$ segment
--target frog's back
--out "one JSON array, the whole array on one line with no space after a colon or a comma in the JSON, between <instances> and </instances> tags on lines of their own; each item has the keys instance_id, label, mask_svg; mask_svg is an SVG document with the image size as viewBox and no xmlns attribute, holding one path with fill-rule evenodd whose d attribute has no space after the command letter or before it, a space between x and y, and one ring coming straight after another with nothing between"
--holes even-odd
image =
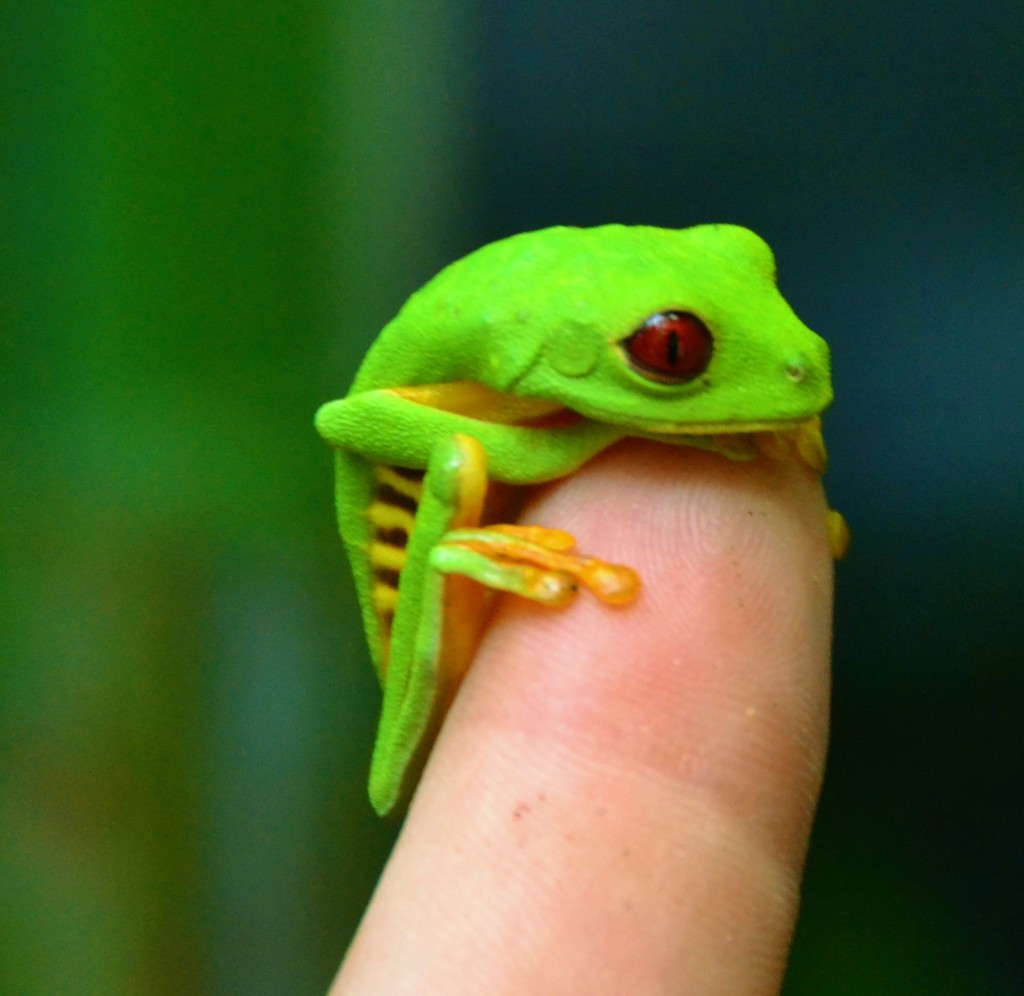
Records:
<instances>
[{"instance_id":1,"label":"frog's back","mask_svg":"<svg viewBox=\"0 0 1024 996\"><path fill-rule=\"evenodd\" d=\"M485 359L481 335L506 315L512 302L523 308L527 301L542 293L544 280L564 248L567 233L584 231L579 229L556 228L521 234L490 243L448 265L409 298L395 317L383 328L365 358L353 385L353 392L386 387L481 379L481 364Z\"/></svg>"},{"instance_id":2,"label":"frog's back","mask_svg":"<svg viewBox=\"0 0 1024 996\"><path fill-rule=\"evenodd\" d=\"M410 297L394 319L383 329L367 355L353 385L353 391L472 379L498 389L511 382L542 341L551 315L571 314L579 301L587 302L596 310L612 310L630 288L648 286L655 273L668 284L700 258L710 260L743 254L758 257L765 270L774 266L770 251L758 236L735 225L709 225L677 230L613 224L590 228L560 226L516 235L486 245L449 265Z\"/></svg>"}]
</instances>

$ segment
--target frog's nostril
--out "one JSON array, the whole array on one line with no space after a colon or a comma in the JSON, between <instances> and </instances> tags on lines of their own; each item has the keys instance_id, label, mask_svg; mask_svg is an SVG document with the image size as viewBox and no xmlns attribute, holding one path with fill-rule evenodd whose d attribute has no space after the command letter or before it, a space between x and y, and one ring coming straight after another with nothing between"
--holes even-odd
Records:
<instances>
[{"instance_id":1,"label":"frog's nostril","mask_svg":"<svg viewBox=\"0 0 1024 996\"><path fill-rule=\"evenodd\" d=\"M795 383L801 382L806 377L806 367L802 359L795 359L787 362L785 368L785 373L788 379Z\"/></svg>"}]
</instances>

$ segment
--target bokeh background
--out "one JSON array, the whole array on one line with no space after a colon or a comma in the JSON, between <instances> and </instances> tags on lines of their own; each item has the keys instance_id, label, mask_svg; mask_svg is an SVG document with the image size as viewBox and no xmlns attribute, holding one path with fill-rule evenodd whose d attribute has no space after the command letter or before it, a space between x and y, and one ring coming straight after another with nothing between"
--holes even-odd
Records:
<instances>
[{"instance_id":1,"label":"bokeh background","mask_svg":"<svg viewBox=\"0 0 1024 996\"><path fill-rule=\"evenodd\" d=\"M833 344L837 402L828 419L831 497L850 519L856 542L838 577L833 747L786 994L1024 993L1024 698L1022 578L1024 229L1024 6L1018 2L696 3L541 0L151 2L37 0L0 9L2 209L2 644L0 648L0 993L313 994L324 992L388 852L395 830L371 817L363 788L377 701L331 510L330 456L310 427L316 405L345 391L362 351L407 295L447 261L491 239L547 224L738 222L760 231L777 250L783 289L800 315Z\"/></svg>"}]
</instances>

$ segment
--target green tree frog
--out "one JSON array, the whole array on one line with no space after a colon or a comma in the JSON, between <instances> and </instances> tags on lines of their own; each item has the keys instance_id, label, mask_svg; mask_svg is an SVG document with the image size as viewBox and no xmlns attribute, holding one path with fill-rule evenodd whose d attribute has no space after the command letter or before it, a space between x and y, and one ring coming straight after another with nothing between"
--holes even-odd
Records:
<instances>
[{"instance_id":1,"label":"green tree frog","mask_svg":"<svg viewBox=\"0 0 1024 996\"><path fill-rule=\"evenodd\" d=\"M449 704L472 658L492 593L503 590L555 607L571 600L581 585L612 606L637 598L640 580L630 568L574 553L574 538L561 530L512 524L523 488L570 474L599 452L626 436L707 449L733 459L790 456L823 473L825 456L818 415L832 400L828 346L796 317L776 288L773 252L755 233L734 225L705 225L679 230L609 225L592 228L557 227L513 236L485 246L444 269L411 297L370 348L346 398L325 404L316 415L317 430L335 449L338 523L351 563L372 658L383 689L382 712L371 765L369 793L378 814L400 813L406 804ZM846 546L845 523L831 511L827 528L835 556Z\"/></svg>"}]
</instances>

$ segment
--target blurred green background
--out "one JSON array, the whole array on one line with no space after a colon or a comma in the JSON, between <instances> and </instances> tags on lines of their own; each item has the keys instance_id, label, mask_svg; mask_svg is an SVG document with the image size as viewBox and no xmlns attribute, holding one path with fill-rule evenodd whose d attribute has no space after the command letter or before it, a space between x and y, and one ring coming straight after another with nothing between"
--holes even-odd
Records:
<instances>
[{"instance_id":1,"label":"blurred green background","mask_svg":"<svg viewBox=\"0 0 1024 996\"><path fill-rule=\"evenodd\" d=\"M0 681L0 993L315 994L325 990L387 854L394 831L371 817L363 788L377 701L331 510L330 456L310 427L316 405L344 392L365 346L408 294L447 261L494 237L555 223L747 223L776 247L783 288L801 316L833 344L838 401L828 420L831 496L852 522L856 546L839 570L834 741L787 994L1024 993L1021 497L1024 276L1024 6L1011 2L793 4L451 0L427 3L38 2L0 8L2 205L3 617Z\"/></svg>"}]
</instances>

